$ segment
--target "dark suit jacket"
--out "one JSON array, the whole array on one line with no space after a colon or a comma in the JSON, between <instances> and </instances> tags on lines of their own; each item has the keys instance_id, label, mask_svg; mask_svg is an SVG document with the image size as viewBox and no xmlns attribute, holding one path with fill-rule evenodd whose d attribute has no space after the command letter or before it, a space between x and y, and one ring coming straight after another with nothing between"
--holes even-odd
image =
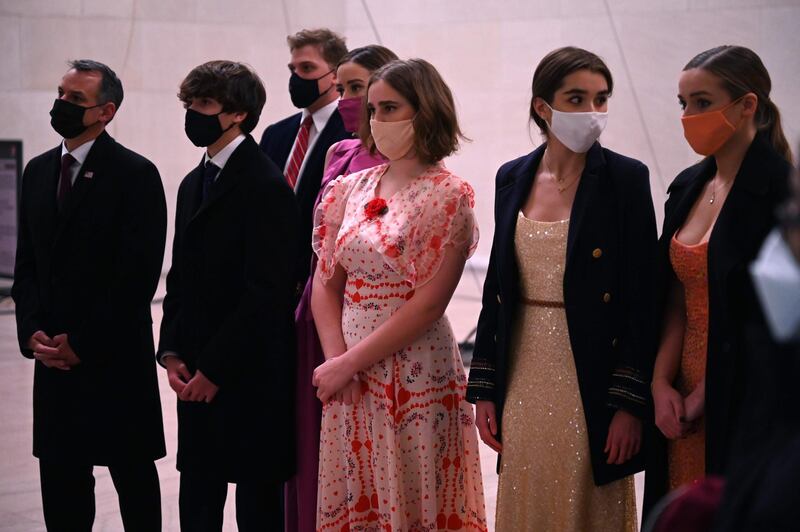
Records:
<instances>
[{"instance_id":1,"label":"dark suit jacket","mask_svg":"<svg viewBox=\"0 0 800 532\"><path fill-rule=\"evenodd\" d=\"M744 399L747 410L743 414L739 432L739 452L735 453L729 468L723 500L716 518L714 532L767 531L794 531L800 522L800 505L798 505L797 480L800 476L800 404L797 400L797 384L800 379L800 344L776 344L771 338L764 343L764 337L760 335L748 341L747 360L748 389L753 391ZM750 323L747 332L752 335L754 325L760 330L760 324ZM755 375L755 382L750 387L751 375Z\"/></svg>"},{"instance_id":2,"label":"dark suit jacket","mask_svg":"<svg viewBox=\"0 0 800 532\"><path fill-rule=\"evenodd\" d=\"M759 307L747 267L757 254L766 236L776 223L775 209L788 195L789 164L769 144L766 138L759 133L749 148L711 234L708 247L709 314L705 407L706 451L706 473L723 475L727 473L730 454L741 416L747 385L751 380L745 369L744 334L747 315ZM671 283L677 282L669 257L670 239L683 224L707 181L716 174L715 158L709 157L680 173L669 187L662 234L659 243L656 267L657 277L657 312L662 315ZM646 479L645 512L667 491L666 442L658 430L654 428Z\"/></svg>"},{"instance_id":3,"label":"dark suit jacket","mask_svg":"<svg viewBox=\"0 0 800 532\"><path fill-rule=\"evenodd\" d=\"M159 173L151 162L118 144L105 132L97 138L79 172L63 214L59 214L55 200L60 168L61 145L31 160L24 170L13 295L15 302L20 349L26 357L33 358L26 344L34 332L41 329L51 337L64 332L81 363L68 371L47 368L37 360L34 377L34 455L41 458L104 465L130 460L152 460L165 455L161 409L156 377L150 304L161 273L166 231L166 205Z\"/></svg>"},{"instance_id":4,"label":"dark suit jacket","mask_svg":"<svg viewBox=\"0 0 800 532\"><path fill-rule=\"evenodd\" d=\"M208 199L201 203L203 171L202 163L183 179L178 194L172 264L168 276L158 356L167 351L177 353L193 374L197 369L221 388L211 404L179 401L178 469L218 472L232 483L253 477L263 481L287 479L294 471L294 417L292 401L295 375L295 340L293 326L294 269L297 250L297 210L294 198L279 169L262 153L250 135L234 151L211 188Z\"/></svg>"},{"instance_id":5,"label":"dark suit jacket","mask_svg":"<svg viewBox=\"0 0 800 532\"><path fill-rule=\"evenodd\" d=\"M313 226L313 208L319 192L324 169L325 157L330 146L343 139L351 138L351 134L346 131L340 114L337 109L331 116L323 130L319 133L312 150L306 154L306 163L300 176L296 195L300 213L300 227L298 233L301 244L297 280L302 289L310 273L311 249L311 237ZM299 129L302 113L298 113L267 127L262 135L260 146L262 150L282 171L286 164Z\"/></svg>"},{"instance_id":6,"label":"dark suit jacket","mask_svg":"<svg viewBox=\"0 0 800 532\"><path fill-rule=\"evenodd\" d=\"M652 357L654 346L651 273L656 241L656 228L647 168L640 162L612 152L596 143L589 151L571 212L563 290L569 333L586 420L595 482L601 485L643 469L642 452L622 466L607 465L604 450L610 422L617 409L622 408L642 418L649 413L647 363ZM467 395L469 401L492 400L497 408L498 422L502 420L508 377L509 356L513 348L512 333L519 306L519 271L515 255L514 236L518 214L530 193L535 173L545 149L544 145L532 153L503 165L496 175L495 230L489 266L486 278Z\"/></svg>"}]
</instances>

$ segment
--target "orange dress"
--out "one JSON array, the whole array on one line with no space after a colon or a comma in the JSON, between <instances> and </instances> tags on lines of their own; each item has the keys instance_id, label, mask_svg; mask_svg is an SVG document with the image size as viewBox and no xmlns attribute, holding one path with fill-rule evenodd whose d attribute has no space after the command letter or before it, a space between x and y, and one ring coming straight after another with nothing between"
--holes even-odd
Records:
<instances>
[{"instance_id":1,"label":"orange dress","mask_svg":"<svg viewBox=\"0 0 800 532\"><path fill-rule=\"evenodd\" d=\"M670 245L670 260L677 277L684 289L686 309L686 322L680 366L676 383L676 390L685 397L698 386L705 376L707 356L709 315L708 306L708 241L695 245L687 245L680 242L673 236ZM668 459L670 490L705 476L705 423L703 417L696 422L696 431L681 439L669 441Z\"/></svg>"}]
</instances>

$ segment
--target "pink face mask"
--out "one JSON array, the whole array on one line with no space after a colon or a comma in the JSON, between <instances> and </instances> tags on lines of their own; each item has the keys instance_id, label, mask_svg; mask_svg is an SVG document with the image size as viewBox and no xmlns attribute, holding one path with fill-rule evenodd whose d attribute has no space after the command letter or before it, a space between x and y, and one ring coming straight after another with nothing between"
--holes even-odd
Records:
<instances>
[{"instance_id":1,"label":"pink face mask","mask_svg":"<svg viewBox=\"0 0 800 532\"><path fill-rule=\"evenodd\" d=\"M363 97L353 97L351 98L343 98L338 101L338 109L344 124L345 130L351 133L357 133L360 126L361 112L363 105Z\"/></svg>"}]
</instances>

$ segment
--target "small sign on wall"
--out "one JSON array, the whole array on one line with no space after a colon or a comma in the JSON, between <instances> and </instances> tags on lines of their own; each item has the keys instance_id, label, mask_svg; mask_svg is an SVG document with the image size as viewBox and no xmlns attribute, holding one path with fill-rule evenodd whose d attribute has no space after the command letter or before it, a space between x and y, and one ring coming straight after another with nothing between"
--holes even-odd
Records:
<instances>
[{"instance_id":1,"label":"small sign on wall","mask_svg":"<svg viewBox=\"0 0 800 532\"><path fill-rule=\"evenodd\" d=\"M0 140L0 277L13 278L17 237L18 209L18 202L22 171L22 142L14 140Z\"/></svg>"}]
</instances>

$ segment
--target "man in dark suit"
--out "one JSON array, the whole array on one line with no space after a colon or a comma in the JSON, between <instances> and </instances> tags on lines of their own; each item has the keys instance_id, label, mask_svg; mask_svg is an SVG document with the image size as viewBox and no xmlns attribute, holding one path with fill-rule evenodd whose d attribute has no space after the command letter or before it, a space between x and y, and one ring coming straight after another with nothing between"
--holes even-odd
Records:
<instances>
[{"instance_id":1,"label":"man in dark suit","mask_svg":"<svg viewBox=\"0 0 800 532\"><path fill-rule=\"evenodd\" d=\"M300 210L300 226L298 234L301 242L298 281L303 287L309 274L311 254L311 236L313 224L313 207L320 189L326 154L331 145L351 136L346 130L338 110L339 95L335 87L336 66L348 51L341 36L327 29L303 30L286 38L292 55L288 66L291 73L289 88L292 103L302 111L265 128L259 146L283 172L286 180L295 192Z\"/></svg>"},{"instance_id":2,"label":"man in dark suit","mask_svg":"<svg viewBox=\"0 0 800 532\"><path fill-rule=\"evenodd\" d=\"M181 473L179 506L182 532L221 531L228 483L236 483L237 528L242 532L282 530L280 486L294 472L293 389L295 366L293 319L294 268L297 263L298 217L294 196L278 168L260 150L250 134L257 123L267 96L259 77L245 65L228 61L214 61L195 67L181 84L179 96L186 108L186 134L194 145L205 147L202 162L183 179L178 192L172 264L168 275L158 358L167 369L170 385L178 396L178 449L177 466Z\"/></svg>"},{"instance_id":3,"label":"man in dark suit","mask_svg":"<svg viewBox=\"0 0 800 532\"><path fill-rule=\"evenodd\" d=\"M121 82L110 68L93 60L73 61L61 81L51 115L51 125L65 139L59 146L32 159L24 171L13 295L15 301L19 343L23 356L35 359L33 453L39 459L44 518L49 531L90 532L95 514L93 465L108 466L118 494L123 523L128 531L161 530L160 491L154 460L166 455L155 363L150 304L160 276L166 233L166 205L159 173L150 161L116 143L104 130L115 115L124 97Z\"/></svg>"}]
</instances>

